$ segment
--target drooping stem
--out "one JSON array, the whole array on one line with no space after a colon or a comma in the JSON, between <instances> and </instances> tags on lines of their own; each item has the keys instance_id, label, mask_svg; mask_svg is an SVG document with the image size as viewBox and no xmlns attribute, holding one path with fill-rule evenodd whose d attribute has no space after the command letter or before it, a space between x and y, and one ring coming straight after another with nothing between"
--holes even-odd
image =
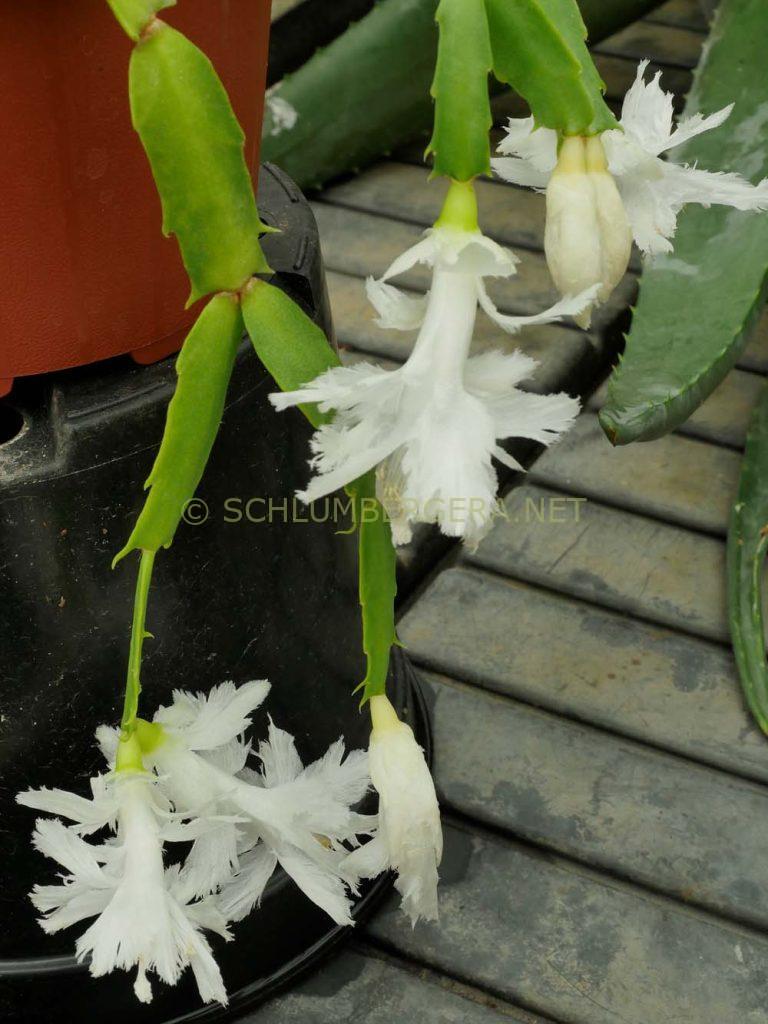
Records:
<instances>
[{"instance_id":1,"label":"drooping stem","mask_svg":"<svg viewBox=\"0 0 768 1024\"><path fill-rule=\"evenodd\" d=\"M140 673L144 639L149 635L145 628L148 599L155 556L155 551L142 549L136 588L130 645L124 705L121 726L123 736L127 736L134 731L141 689Z\"/></svg>"}]
</instances>

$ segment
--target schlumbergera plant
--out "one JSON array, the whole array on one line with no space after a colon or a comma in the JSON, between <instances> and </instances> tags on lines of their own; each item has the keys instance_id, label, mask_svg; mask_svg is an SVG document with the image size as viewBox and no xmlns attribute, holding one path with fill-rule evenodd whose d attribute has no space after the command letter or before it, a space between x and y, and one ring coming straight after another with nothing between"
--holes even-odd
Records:
<instances>
[{"instance_id":1,"label":"schlumbergera plant","mask_svg":"<svg viewBox=\"0 0 768 1024\"><path fill-rule=\"evenodd\" d=\"M494 462L522 469L501 443L515 437L550 444L566 430L579 410L569 395L536 395L518 389L536 365L520 352L469 355L478 306L507 332L571 315L585 322L593 305L605 299L626 268L633 236L649 252L668 248L676 212L689 200L763 209L767 195L740 179L660 163L659 154L692 135L722 123L728 111L673 128L670 99L640 74L618 123L605 103L575 0L440 0L432 153L435 176L449 180L444 207L431 230L366 289L382 326L419 331L413 354L393 373L364 363L344 368L322 332L285 294L264 279L271 272L259 241L264 232L244 155L244 137L221 83L205 55L157 15L176 0L106 0L134 44L129 73L130 108L161 196L165 232L175 234L191 284L190 302L207 300L177 359L178 380L142 512L117 561L136 556L138 571L123 715L118 728L103 726L96 732L106 769L91 780L91 796L44 789L19 794L20 802L55 817L38 819L33 843L66 871L60 884L36 886L31 896L46 932L90 922L75 946L95 977L118 969L135 971L136 997L151 1000L151 973L172 986L191 967L203 1001L227 1002L224 983L205 932L231 938L229 926L254 910L278 864L338 925L352 924L352 898L361 880L391 868L410 920L436 919L441 830L435 790L423 753L386 696L386 681L395 632L395 545L410 540L414 523L436 523L444 533L475 546L490 527L499 488ZM157 552L171 545L183 511L200 481L223 414L227 388L244 329L280 390L269 397L277 410L297 406L315 429L306 502L346 487L359 540L360 597L367 673L359 689L373 721L369 751L346 752L340 740L319 760L304 767L292 738L270 721L253 768L247 733L270 683L221 684L205 693L176 691L171 705L140 716L141 665L153 568ZM480 232L474 178L491 173L489 73L527 99L532 118L512 125L497 169L520 184L547 189L547 257L563 299L534 317L512 317L497 310L485 281L514 275L518 258ZM432 267L432 286L425 298L405 294L389 282L419 261ZM377 816L356 809L371 783L380 796Z\"/></svg>"}]
</instances>

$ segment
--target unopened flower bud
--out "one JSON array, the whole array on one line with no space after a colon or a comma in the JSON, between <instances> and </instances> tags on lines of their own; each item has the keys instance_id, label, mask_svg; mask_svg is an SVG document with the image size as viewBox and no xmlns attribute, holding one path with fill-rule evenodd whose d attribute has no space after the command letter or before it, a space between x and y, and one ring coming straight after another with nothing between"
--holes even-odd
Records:
<instances>
[{"instance_id":1,"label":"unopened flower bud","mask_svg":"<svg viewBox=\"0 0 768 1024\"><path fill-rule=\"evenodd\" d=\"M626 272L631 252L632 234L622 200L608 166L600 137L568 136L561 144L557 165L550 179L547 191L547 215L545 235L545 248L548 264L556 285L562 294L578 294L595 285L600 285L596 301L605 302ZM588 327L591 319L591 309L575 319L584 327Z\"/></svg>"}]
</instances>

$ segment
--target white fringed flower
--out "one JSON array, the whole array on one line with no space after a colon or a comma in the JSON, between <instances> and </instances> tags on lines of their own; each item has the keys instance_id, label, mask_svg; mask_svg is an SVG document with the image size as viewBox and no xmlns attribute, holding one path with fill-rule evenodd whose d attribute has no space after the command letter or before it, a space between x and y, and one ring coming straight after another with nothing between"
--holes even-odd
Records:
<instances>
[{"instance_id":1,"label":"white fringed flower","mask_svg":"<svg viewBox=\"0 0 768 1024\"><path fill-rule=\"evenodd\" d=\"M510 119L506 136L498 151L505 155L491 162L498 176L517 184L547 190L547 258L554 277L562 291L599 280L602 300L625 271L630 251L625 247L627 223L640 250L649 255L672 251L678 213L689 203L726 205L741 210L768 210L768 179L755 186L736 173L710 172L660 159L661 155L699 134L720 127L730 115L733 104L704 118L700 113L673 125L673 96L660 88L660 72L649 82L644 81L648 60L640 62L635 82L625 96L619 130L606 131L599 139L565 139L558 158L558 136L553 130L534 127L533 118ZM576 150L582 146L584 163L580 171ZM600 167L603 148L609 174Z\"/></svg>"},{"instance_id":2,"label":"white fringed flower","mask_svg":"<svg viewBox=\"0 0 768 1024\"><path fill-rule=\"evenodd\" d=\"M379 315L378 324L403 331L421 327L413 352L403 367L391 373L368 363L331 369L294 391L269 396L278 411L306 402L317 402L323 412L334 410L337 416L313 435L311 465L318 473L299 497L309 503L325 496L378 465L378 494L392 522L394 543L407 543L413 522L437 522L444 533L476 545L489 528L496 503L497 478L492 458L516 470L523 468L498 443L502 438L526 438L548 445L570 426L578 411L578 402L564 394L542 396L521 392L516 386L534 372L535 362L518 352L508 355L495 351L468 359L478 304L503 329L512 333L527 325L549 323L585 310L596 291L566 298L537 316L517 317L500 314L490 299L483 284L486 277L508 277L515 273L516 256L477 231L438 225L393 263L380 281L367 280L368 295ZM424 299L405 295L387 282L421 261L434 267L431 291Z\"/></svg>"},{"instance_id":3,"label":"white fringed flower","mask_svg":"<svg viewBox=\"0 0 768 1024\"><path fill-rule=\"evenodd\" d=\"M347 887L354 888L354 879L340 868L347 851L341 844L357 844L356 836L370 831L370 822L351 809L369 788L366 752L354 751L345 758L343 740L333 744L324 757L304 769L291 737L270 723L269 740L260 746L261 772L253 772L245 767L251 748L240 739L252 712L265 698L270 684L258 681L238 688L226 683L203 696L175 692L173 705L156 713L153 727L157 730L147 757L160 774L159 784L178 812L198 822L200 834L179 879L185 893L192 898L222 887L221 906L229 920L240 920L257 904L278 862L308 896L339 924L352 925Z\"/></svg>"},{"instance_id":4,"label":"white fringed flower","mask_svg":"<svg viewBox=\"0 0 768 1024\"><path fill-rule=\"evenodd\" d=\"M442 855L442 833L439 809L433 781L422 750L417 743L410 727L399 720L387 696L373 696L370 703L373 728L369 748L370 775L379 796L379 827L376 836L347 857L346 868L363 877L373 877L390 868L397 872L396 887L402 898L402 905L414 927L419 919L436 920L438 916L438 868Z\"/></svg>"},{"instance_id":5,"label":"white fringed flower","mask_svg":"<svg viewBox=\"0 0 768 1024\"><path fill-rule=\"evenodd\" d=\"M93 801L59 790L28 791L16 797L20 803L45 812L64 815L74 823L67 827L58 819L39 819L32 839L35 847L67 870L61 885L36 885L30 898L43 916L39 923L49 934L94 917L94 921L75 943L78 960L90 958L89 970L95 978L117 969L138 971L133 989L143 1003L153 999L147 972L155 972L166 984L174 986L187 966L192 968L202 1001L228 1002L221 974L202 930L209 929L229 938L225 920L212 899L192 902L180 891L178 870L164 868L163 845L166 840L185 838L184 829L173 823L158 794L155 781L146 773L122 772L95 781ZM79 833L90 832L112 821L117 835L102 846L86 842Z\"/></svg>"}]
</instances>

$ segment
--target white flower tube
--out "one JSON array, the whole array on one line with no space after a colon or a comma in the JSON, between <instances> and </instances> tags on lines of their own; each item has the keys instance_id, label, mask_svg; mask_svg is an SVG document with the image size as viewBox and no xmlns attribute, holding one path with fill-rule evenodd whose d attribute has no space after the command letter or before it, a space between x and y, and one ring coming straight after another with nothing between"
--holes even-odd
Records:
<instances>
[{"instance_id":1,"label":"white flower tube","mask_svg":"<svg viewBox=\"0 0 768 1024\"><path fill-rule=\"evenodd\" d=\"M496 504L497 479L493 458L516 470L523 469L498 442L516 436L551 445L570 425L578 412L578 402L564 394L544 396L523 392L516 387L533 373L536 363L519 352L509 355L496 351L468 359L478 305L502 328L512 334L527 325L549 323L585 311L598 289L567 297L537 316L517 317L501 314L488 296L484 282L485 277L508 277L515 273L516 257L477 230L458 227L442 218L425 238L397 259L379 281L367 281L368 296L379 314L378 324L395 329L421 328L412 353L403 367L390 373L368 363L328 370L296 391L269 396L278 411L307 402L318 402L322 411L336 411L334 421L319 428L312 440L314 477L299 497L310 503L346 485L373 467L378 467L378 494L392 522L394 543L408 543L413 522L436 522L443 532L475 546L490 527ZM426 298L407 296L387 282L421 261L433 266L432 286ZM471 186L454 183L448 201L456 190L468 190L474 203Z\"/></svg>"},{"instance_id":2,"label":"white flower tube","mask_svg":"<svg viewBox=\"0 0 768 1024\"><path fill-rule=\"evenodd\" d=\"M400 721L388 698L382 695L371 697L370 704L372 723L369 756L371 780L379 795L379 829L373 839L350 855L345 862L347 869L363 877L373 877L390 868L397 872L396 887L402 898L402 905L414 927L419 919L436 920L438 916L438 869L442 855L442 833L439 808L432 778L423 753L408 725Z\"/></svg>"},{"instance_id":3,"label":"white flower tube","mask_svg":"<svg viewBox=\"0 0 768 1024\"><path fill-rule=\"evenodd\" d=\"M98 978L116 969L137 971L134 991L141 1002L151 1002L152 992L147 973L153 972L168 985L175 985L186 967L192 968L202 1001L228 1003L221 973L201 929L210 929L229 939L224 917L218 912L214 899L191 903L178 889L178 873L163 866L163 844L167 838L185 838L183 830L170 822L167 808L159 803L155 780L144 772L117 772L93 802L62 791L29 791L16 797L20 803L39 810L65 814L75 822L67 828L60 820L39 819L32 839L36 848L62 865L68 872L61 885L35 886L30 899L43 916L39 922L45 931L54 932L95 916L95 920L75 943L78 960L89 958L90 975ZM102 845L88 844L77 832L92 829L95 820L116 821L116 841Z\"/></svg>"},{"instance_id":4,"label":"white flower tube","mask_svg":"<svg viewBox=\"0 0 768 1024\"><path fill-rule=\"evenodd\" d=\"M605 298L611 281L619 280L627 222L638 247L649 256L672 251L678 213L689 203L727 205L747 212L768 210L768 178L754 185L736 173L711 172L661 159L663 154L693 137L722 125L732 112L733 104L706 117L695 115L673 125L673 96L660 88L660 72L648 83L644 78L648 60L639 64L635 82L625 96L619 130L606 131L599 140L564 140L558 157L558 138L555 131L535 127L533 118L511 119L493 167L500 177L520 185L547 190L547 256L553 276L563 291L594 277L600 264L601 300ZM584 165L580 175L574 175L571 157L584 145ZM589 192L586 181L592 183L593 210L584 210ZM608 169L599 170L602 160L597 145L601 141ZM580 180L568 196L568 177ZM585 270L578 269L579 247Z\"/></svg>"}]
</instances>

